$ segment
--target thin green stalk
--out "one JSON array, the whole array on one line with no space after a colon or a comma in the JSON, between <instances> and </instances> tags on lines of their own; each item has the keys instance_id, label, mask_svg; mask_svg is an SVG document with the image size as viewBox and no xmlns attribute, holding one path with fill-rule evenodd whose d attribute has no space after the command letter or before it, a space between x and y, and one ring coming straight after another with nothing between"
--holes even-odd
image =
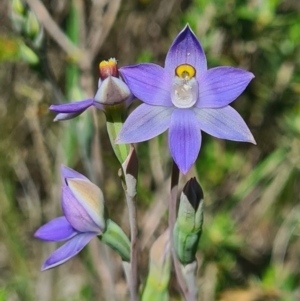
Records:
<instances>
[{"instance_id":1,"label":"thin green stalk","mask_svg":"<svg viewBox=\"0 0 300 301\"><path fill-rule=\"evenodd\" d=\"M107 121L106 123L109 136L115 154L122 166L123 173L122 176L122 180L123 188L125 193L128 210L131 236L130 234L131 242L130 267L130 277L129 286L131 301L138 301L138 253L137 238L138 234L136 200L136 191L138 167L138 163L134 147L127 144L115 144L115 140L124 122L125 117L122 108L123 104L110 108L110 110L106 112Z\"/></svg>"},{"instance_id":2,"label":"thin green stalk","mask_svg":"<svg viewBox=\"0 0 300 301\"><path fill-rule=\"evenodd\" d=\"M127 144L115 144L115 142L116 138L122 127L124 123L125 118L125 114L122 110L123 104L119 104L121 105L114 105L106 114L107 121L106 124L109 137L112 147L118 160L121 164L127 159L129 152L129 145Z\"/></svg>"},{"instance_id":3,"label":"thin green stalk","mask_svg":"<svg viewBox=\"0 0 300 301\"><path fill-rule=\"evenodd\" d=\"M173 162L171 178L171 185L169 205L169 220L170 242L171 250L176 276L176 278L182 293L186 301L196 301L196 298L189 291L188 287L182 274L181 265L177 258L174 248L173 233L174 226L176 222L177 199L179 177L180 173L178 167L174 161Z\"/></svg>"},{"instance_id":4,"label":"thin green stalk","mask_svg":"<svg viewBox=\"0 0 300 301\"><path fill-rule=\"evenodd\" d=\"M133 197L126 192L125 191L129 215L130 228L131 236L131 254L130 258L131 266L130 289L130 291L131 301L138 301L138 276L137 278L138 271L138 267L137 269L138 264L137 257L138 257L137 236L138 236L137 217L136 202L135 197Z\"/></svg>"},{"instance_id":5,"label":"thin green stalk","mask_svg":"<svg viewBox=\"0 0 300 301\"><path fill-rule=\"evenodd\" d=\"M131 270L130 281L129 285L130 289L131 301L138 301L138 248L137 241L138 233L137 220L136 197L137 176L138 172L138 162L135 150L131 144L130 151L126 159L122 165L123 170L124 182L123 187L125 192L128 209L130 226L131 236L131 252L130 256Z\"/></svg>"}]
</instances>

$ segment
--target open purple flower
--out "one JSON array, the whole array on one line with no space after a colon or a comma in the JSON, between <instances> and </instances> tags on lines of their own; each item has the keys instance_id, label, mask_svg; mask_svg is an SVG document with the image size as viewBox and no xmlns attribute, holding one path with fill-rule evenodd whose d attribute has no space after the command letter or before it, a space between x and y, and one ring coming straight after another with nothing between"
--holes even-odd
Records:
<instances>
[{"instance_id":1,"label":"open purple flower","mask_svg":"<svg viewBox=\"0 0 300 301\"><path fill-rule=\"evenodd\" d=\"M167 55L164 68L154 64L146 63L120 68L121 73L132 93L144 103L131 113L125 122L115 143L135 143L148 140L160 134L169 129L168 138L171 155L181 171L186 174L197 158L201 145L201 129L214 137L231 140L256 143L253 136L241 117L229 104L241 94L254 76L253 74L244 70L231 67L218 67L207 70L207 64L204 52L198 40L188 25L187 25L174 41Z\"/></svg>"},{"instance_id":2,"label":"open purple flower","mask_svg":"<svg viewBox=\"0 0 300 301\"><path fill-rule=\"evenodd\" d=\"M117 63L115 59L112 58L107 61L102 61L99 65L99 69L100 77L98 83L98 89L94 98L90 98L85 100L63 104L56 105L52 105L48 108L58 114L53 121L59 121L71 119L79 115L92 105L101 110L105 111L107 106L110 106L116 104L124 103L126 107L130 105L133 99L133 97L129 89L125 83L119 77L119 73L117 67Z\"/></svg>"},{"instance_id":3,"label":"open purple flower","mask_svg":"<svg viewBox=\"0 0 300 301\"><path fill-rule=\"evenodd\" d=\"M39 228L34 235L38 239L55 242L68 240L65 244L52 253L50 257L43 263L42 270L53 268L65 262L80 252L92 238L101 234L105 231L106 225L106 212L103 195L102 191L85 177L79 173L67 167L62 166L61 171L63 184L62 187L62 208L64 216L56 218Z\"/></svg>"}]
</instances>

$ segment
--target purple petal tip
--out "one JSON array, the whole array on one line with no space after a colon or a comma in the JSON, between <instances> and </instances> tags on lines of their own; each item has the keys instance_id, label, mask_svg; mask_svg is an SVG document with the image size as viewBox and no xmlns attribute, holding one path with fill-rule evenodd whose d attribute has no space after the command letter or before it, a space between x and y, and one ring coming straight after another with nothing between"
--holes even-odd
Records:
<instances>
[{"instance_id":1,"label":"purple petal tip","mask_svg":"<svg viewBox=\"0 0 300 301\"><path fill-rule=\"evenodd\" d=\"M174 74L174 70L181 64L188 64L193 66L197 70L198 76L207 70L207 63L204 51L201 45L196 36L188 24L187 24L181 32L177 36L173 42L168 52L165 63L165 67L169 74Z\"/></svg>"}]
</instances>

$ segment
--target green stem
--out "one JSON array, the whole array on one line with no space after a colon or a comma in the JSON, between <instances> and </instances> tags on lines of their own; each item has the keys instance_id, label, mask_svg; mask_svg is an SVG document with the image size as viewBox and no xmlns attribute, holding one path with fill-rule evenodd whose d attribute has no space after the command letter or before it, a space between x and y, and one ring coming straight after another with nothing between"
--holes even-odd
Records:
<instances>
[{"instance_id":1,"label":"green stem","mask_svg":"<svg viewBox=\"0 0 300 301\"><path fill-rule=\"evenodd\" d=\"M106 123L107 129L109 136L109 138L115 154L117 158L121 164L125 161L129 153L129 145L127 144L115 144L115 141L124 123L125 118L124 114L119 106L123 106L123 104L122 104L109 108L106 114L107 121Z\"/></svg>"},{"instance_id":2,"label":"green stem","mask_svg":"<svg viewBox=\"0 0 300 301\"><path fill-rule=\"evenodd\" d=\"M128 238L121 228L114 222L108 218L107 222L106 229L104 233L98 237L101 241L110 247L118 253L121 257L123 261L128 262L130 261L130 242Z\"/></svg>"},{"instance_id":3,"label":"green stem","mask_svg":"<svg viewBox=\"0 0 300 301\"><path fill-rule=\"evenodd\" d=\"M126 110L124 108L124 103L119 105L109 106L106 110L106 116L107 120L106 124L111 144L117 158L121 164L123 172L122 176L123 188L125 193L128 210L131 236L130 237L131 241L130 266L130 281L129 286L131 301L138 301L138 286L137 267L138 263L137 259L138 253L137 238L138 234L136 201L135 200L136 194L137 172L137 160L135 152L134 153L130 152L130 145L126 144L115 144L115 141L124 123ZM131 174L131 166L136 171Z\"/></svg>"},{"instance_id":4,"label":"green stem","mask_svg":"<svg viewBox=\"0 0 300 301\"><path fill-rule=\"evenodd\" d=\"M135 196L133 196L129 195L127 191L125 191L126 195L127 207L128 205L129 218L131 234L131 253L130 257L131 267L130 292L132 301L137 301L138 299L137 290L138 292L137 264L138 264L137 258L138 256L137 238L138 234L137 221L137 212L136 207Z\"/></svg>"},{"instance_id":5,"label":"green stem","mask_svg":"<svg viewBox=\"0 0 300 301\"><path fill-rule=\"evenodd\" d=\"M196 301L195 296L191 294L183 276L180 262L179 262L174 249L173 231L176 221L177 200L178 188L179 177L180 173L178 167L174 161L173 162L171 178L171 186L169 206L169 222L170 240L171 250L176 276L177 281L186 301Z\"/></svg>"}]
</instances>

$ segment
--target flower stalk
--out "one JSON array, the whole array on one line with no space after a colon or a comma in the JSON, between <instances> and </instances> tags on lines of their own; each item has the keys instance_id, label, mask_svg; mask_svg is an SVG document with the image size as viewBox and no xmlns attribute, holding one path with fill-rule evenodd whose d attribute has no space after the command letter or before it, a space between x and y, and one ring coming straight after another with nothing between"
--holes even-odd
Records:
<instances>
[{"instance_id":1,"label":"flower stalk","mask_svg":"<svg viewBox=\"0 0 300 301\"><path fill-rule=\"evenodd\" d=\"M128 238L124 232L116 223L109 219L107 219L106 224L106 230L99 236L98 237L103 243L107 245L112 249L116 251L121 257L122 261L129 262L130 260L130 242Z\"/></svg>"},{"instance_id":2,"label":"flower stalk","mask_svg":"<svg viewBox=\"0 0 300 301\"><path fill-rule=\"evenodd\" d=\"M113 105L115 106L111 107L108 113L106 113L106 125L109 136L110 141L115 154L118 160L121 164L125 161L129 154L129 144L115 144L115 140L123 125L125 120L125 115L124 110L123 110L119 107L124 105Z\"/></svg>"},{"instance_id":3,"label":"flower stalk","mask_svg":"<svg viewBox=\"0 0 300 301\"><path fill-rule=\"evenodd\" d=\"M153 244L150 250L149 261L149 270L145 286L143 290L141 301L151 301L153 300L168 301L169 299L168 286L170 278L171 267L170 240L170 234L167 229L161 236L159 236Z\"/></svg>"},{"instance_id":4,"label":"flower stalk","mask_svg":"<svg viewBox=\"0 0 300 301\"><path fill-rule=\"evenodd\" d=\"M197 300L198 292L196 277L197 270L198 266L198 264L196 260L192 261L194 262L188 264L184 266L182 264L181 269L181 271L182 273L188 288L189 292L193 299L193 300Z\"/></svg>"},{"instance_id":5,"label":"flower stalk","mask_svg":"<svg viewBox=\"0 0 300 301\"><path fill-rule=\"evenodd\" d=\"M136 200L137 175L138 173L138 162L135 150L133 146L134 145L130 145L130 152L127 158L123 164L122 163L123 180L122 182L128 208L130 228L131 236L130 234L131 242L131 249L130 260L131 264L130 283L130 291L131 301L138 301L138 244L137 240L138 236L137 217Z\"/></svg>"},{"instance_id":6,"label":"flower stalk","mask_svg":"<svg viewBox=\"0 0 300 301\"><path fill-rule=\"evenodd\" d=\"M180 173L178 167L173 160L171 179L171 185L169 205L169 222L170 240L170 244L172 257L176 275L176 278L182 293L186 301L196 301L196 297L191 294L187 285L181 269L181 265L177 257L174 249L173 232L176 221L177 196L178 192L178 187L179 177Z\"/></svg>"}]
</instances>

